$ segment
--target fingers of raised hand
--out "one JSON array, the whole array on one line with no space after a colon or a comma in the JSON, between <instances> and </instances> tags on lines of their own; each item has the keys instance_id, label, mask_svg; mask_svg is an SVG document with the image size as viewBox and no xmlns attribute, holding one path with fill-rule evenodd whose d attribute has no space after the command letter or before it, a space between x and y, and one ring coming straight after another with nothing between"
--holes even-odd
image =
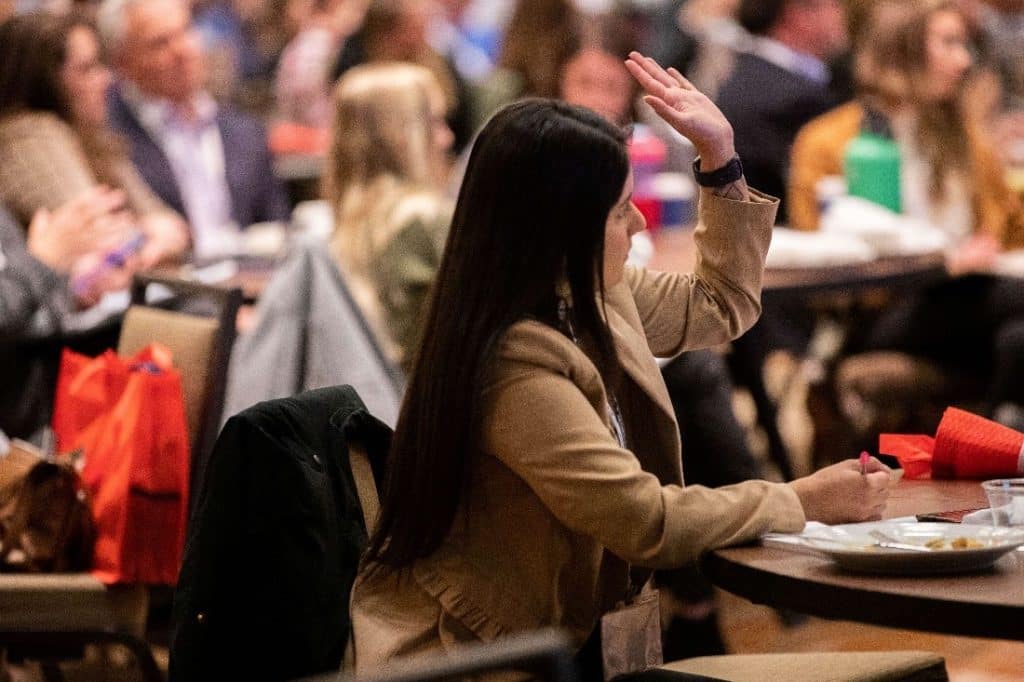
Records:
<instances>
[{"instance_id":1,"label":"fingers of raised hand","mask_svg":"<svg viewBox=\"0 0 1024 682\"><path fill-rule=\"evenodd\" d=\"M654 95L663 97L666 92L674 88L693 89L691 84L674 69L667 71L660 66L654 59L644 56L637 52L632 52L626 62L627 69L640 83L645 90Z\"/></svg>"},{"instance_id":2,"label":"fingers of raised hand","mask_svg":"<svg viewBox=\"0 0 1024 682\"><path fill-rule=\"evenodd\" d=\"M667 71L675 81L677 86L687 90L696 90L696 89L689 80L684 77L680 72L673 67L670 67Z\"/></svg>"},{"instance_id":3,"label":"fingers of raised hand","mask_svg":"<svg viewBox=\"0 0 1024 682\"><path fill-rule=\"evenodd\" d=\"M644 97L644 101L652 107L657 113L663 117L668 117L678 120L682 120L693 113L695 103L686 98L684 93L677 89L672 90L668 90L661 96L648 95Z\"/></svg>"},{"instance_id":4,"label":"fingers of raised hand","mask_svg":"<svg viewBox=\"0 0 1024 682\"><path fill-rule=\"evenodd\" d=\"M646 71L656 80L665 87L678 87L679 83L662 67L652 58L648 57L642 57L642 62Z\"/></svg>"},{"instance_id":5,"label":"fingers of raised hand","mask_svg":"<svg viewBox=\"0 0 1024 682\"><path fill-rule=\"evenodd\" d=\"M647 72L642 64L636 60L631 59L625 62L627 69L633 76L645 91L651 95L661 97L667 92L667 88Z\"/></svg>"},{"instance_id":6,"label":"fingers of raised hand","mask_svg":"<svg viewBox=\"0 0 1024 682\"><path fill-rule=\"evenodd\" d=\"M679 117L679 111L663 99L655 96L645 96L644 101L659 115L663 117Z\"/></svg>"}]
</instances>

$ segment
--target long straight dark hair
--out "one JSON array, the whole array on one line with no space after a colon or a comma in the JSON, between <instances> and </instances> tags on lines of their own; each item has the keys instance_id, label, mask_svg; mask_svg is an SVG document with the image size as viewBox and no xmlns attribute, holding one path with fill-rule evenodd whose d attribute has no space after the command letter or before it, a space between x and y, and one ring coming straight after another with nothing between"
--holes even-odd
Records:
<instances>
[{"instance_id":1,"label":"long straight dark hair","mask_svg":"<svg viewBox=\"0 0 1024 682\"><path fill-rule=\"evenodd\" d=\"M556 327L556 289L565 281L571 294L573 331L604 377L618 377L619 366L611 337L602 313L604 236L608 213L618 201L629 171L624 132L590 111L553 100L529 99L507 106L492 118L475 141L457 203L444 255L436 280L420 346L393 439L379 522L369 544L366 560L386 569L401 569L434 552L449 532L479 452L482 394L504 333L519 320L533 317Z\"/></svg>"}]
</instances>

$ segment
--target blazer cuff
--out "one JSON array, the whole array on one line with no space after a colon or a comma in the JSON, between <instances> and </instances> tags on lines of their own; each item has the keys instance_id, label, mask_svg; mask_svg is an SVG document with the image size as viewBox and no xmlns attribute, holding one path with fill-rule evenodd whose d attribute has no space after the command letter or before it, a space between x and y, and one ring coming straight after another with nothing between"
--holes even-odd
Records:
<instances>
[{"instance_id":1,"label":"blazer cuff","mask_svg":"<svg viewBox=\"0 0 1024 682\"><path fill-rule=\"evenodd\" d=\"M796 493L790 485L783 483L775 483L772 495L777 496L775 509L779 510L778 515L772 524L772 532L801 532L806 524L806 519L802 505Z\"/></svg>"}]
</instances>

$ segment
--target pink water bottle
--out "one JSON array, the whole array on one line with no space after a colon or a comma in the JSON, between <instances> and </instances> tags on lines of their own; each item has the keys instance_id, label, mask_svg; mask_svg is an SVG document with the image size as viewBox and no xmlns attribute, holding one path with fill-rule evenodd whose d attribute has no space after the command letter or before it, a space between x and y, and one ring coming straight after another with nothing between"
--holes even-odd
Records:
<instances>
[{"instance_id":1,"label":"pink water bottle","mask_svg":"<svg viewBox=\"0 0 1024 682\"><path fill-rule=\"evenodd\" d=\"M644 216L648 229L652 231L657 230L661 224L661 203L655 188L655 179L665 163L667 152L665 144L651 132L647 126L636 124L628 146L629 156L634 178L633 202Z\"/></svg>"}]
</instances>

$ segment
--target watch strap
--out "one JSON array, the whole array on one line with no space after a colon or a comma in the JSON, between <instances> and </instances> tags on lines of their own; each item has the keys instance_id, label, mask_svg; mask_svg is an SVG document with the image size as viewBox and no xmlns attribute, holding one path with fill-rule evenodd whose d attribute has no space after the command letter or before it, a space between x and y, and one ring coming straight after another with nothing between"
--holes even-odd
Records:
<instances>
[{"instance_id":1,"label":"watch strap","mask_svg":"<svg viewBox=\"0 0 1024 682\"><path fill-rule=\"evenodd\" d=\"M699 170L700 166L700 156L696 157L693 163L693 175L698 185L705 187L720 187L738 181L743 175L743 168L739 156L735 155L730 161L720 168L709 172L702 172Z\"/></svg>"}]
</instances>

